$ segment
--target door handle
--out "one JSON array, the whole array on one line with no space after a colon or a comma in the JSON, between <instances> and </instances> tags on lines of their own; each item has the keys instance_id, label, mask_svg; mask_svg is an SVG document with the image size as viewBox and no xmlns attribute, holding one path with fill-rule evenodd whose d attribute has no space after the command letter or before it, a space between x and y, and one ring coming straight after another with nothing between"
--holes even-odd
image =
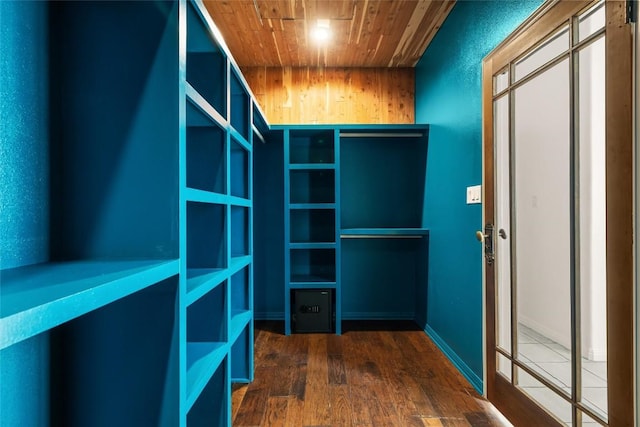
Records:
<instances>
[{"instance_id":1,"label":"door handle","mask_svg":"<svg viewBox=\"0 0 640 427\"><path fill-rule=\"evenodd\" d=\"M507 239L507 235L505 230L504 229L500 229L498 232L498 234L501 238L506 240Z\"/></svg>"},{"instance_id":2,"label":"door handle","mask_svg":"<svg viewBox=\"0 0 640 427\"><path fill-rule=\"evenodd\" d=\"M486 261L489 266L494 262L495 258L493 240L493 232L494 228L492 224L486 224L485 227L484 232L480 231L476 231L476 237L480 242L484 242L484 249ZM500 236L502 237L502 235L499 231ZM502 232L505 230L499 230ZM506 232L504 238L506 238Z\"/></svg>"}]
</instances>

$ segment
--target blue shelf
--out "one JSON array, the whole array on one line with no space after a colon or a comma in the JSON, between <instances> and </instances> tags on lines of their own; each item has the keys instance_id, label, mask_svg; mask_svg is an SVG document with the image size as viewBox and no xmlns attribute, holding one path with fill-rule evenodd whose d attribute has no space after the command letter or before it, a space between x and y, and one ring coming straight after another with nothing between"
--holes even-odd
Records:
<instances>
[{"instance_id":1,"label":"blue shelf","mask_svg":"<svg viewBox=\"0 0 640 427\"><path fill-rule=\"evenodd\" d=\"M191 408L210 379L222 362L227 354L229 346L225 343L221 342L187 342L187 376L186 380L187 388L187 396L186 401L187 411Z\"/></svg>"},{"instance_id":2,"label":"blue shelf","mask_svg":"<svg viewBox=\"0 0 640 427\"><path fill-rule=\"evenodd\" d=\"M336 243L334 242L293 242L289 244L290 249L336 249Z\"/></svg>"},{"instance_id":3,"label":"blue shelf","mask_svg":"<svg viewBox=\"0 0 640 427\"><path fill-rule=\"evenodd\" d=\"M186 304L190 305L215 287L219 285L227 278L228 274L227 269L221 268L212 268L210 269L200 268L187 269L187 289Z\"/></svg>"},{"instance_id":4,"label":"blue shelf","mask_svg":"<svg viewBox=\"0 0 640 427\"><path fill-rule=\"evenodd\" d=\"M230 128L230 134L237 144L243 149L247 151L251 151L251 144L247 141L246 137L233 128Z\"/></svg>"},{"instance_id":5,"label":"blue shelf","mask_svg":"<svg viewBox=\"0 0 640 427\"><path fill-rule=\"evenodd\" d=\"M242 256L232 257L229 267L229 276L233 275L250 264L252 260L252 255Z\"/></svg>"},{"instance_id":6,"label":"blue shelf","mask_svg":"<svg viewBox=\"0 0 640 427\"><path fill-rule=\"evenodd\" d=\"M327 281L323 281L319 280L320 281L291 281L288 287L290 289L326 288L336 288L337 286L336 282ZM298 278L301 279L303 278Z\"/></svg>"},{"instance_id":7,"label":"blue shelf","mask_svg":"<svg viewBox=\"0 0 640 427\"><path fill-rule=\"evenodd\" d=\"M336 281L329 278L329 277L317 275L307 274L292 274L290 278L290 283L298 285L303 284L315 284L317 288L319 284L336 284Z\"/></svg>"},{"instance_id":8,"label":"blue shelf","mask_svg":"<svg viewBox=\"0 0 640 427\"><path fill-rule=\"evenodd\" d=\"M196 189L190 188L186 188L184 191L186 200L191 202L195 202L215 204L227 204L228 200L228 196L219 193L215 193L207 191Z\"/></svg>"},{"instance_id":9,"label":"blue shelf","mask_svg":"<svg viewBox=\"0 0 640 427\"><path fill-rule=\"evenodd\" d=\"M187 99L191 102L197 107L205 114L214 122L226 127L228 123L224 117L213 107L207 101L200 93L188 83L185 83L185 88Z\"/></svg>"},{"instance_id":10,"label":"blue shelf","mask_svg":"<svg viewBox=\"0 0 640 427\"><path fill-rule=\"evenodd\" d=\"M240 197L232 196L228 196L227 200L229 204L233 206L246 207L252 207L252 201L248 199Z\"/></svg>"},{"instance_id":11,"label":"blue shelf","mask_svg":"<svg viewBox=\"0 0 640 427\"><path fill-rule=\"evenodd\" d=\"M229 330L229 342L234 343L245 327L248 325L252 318L252 312L249 310L236 310L231 313L231 320Z\"/></svg>"},{"instance_id":12,"label":"blue shelf","mask_svg":"<svg viewBox=\"0 0 640 427\"><path fill-rule=\"evenodd\" d=\"M332 163L324 163L320 164L314 163L309 163L307 164L290 164L289 167L290 170L333 170L337 167Z\"/></svg>"},{"instance_id":13,"label":"blue shelf","mask_svg":"<svg viewBox=\"0 0 640 427\"><path fill-rule=\"evenodd\" d=\"M337 204L333 203L293 203L289 205L289 209L293 210L298 209L335 209Z\"/></svg>"},{"instance_id":14,"label":"blue shelf","mask_svg":"<svg viewBox=\"0 0 640 427\"><path fill-rule=\"evenodd\" d=\"M177 274L179 269L179 262L174 260L105 261L101 260L88 260L59 263L46 263L0 271L0 331L0 349L4 348L36 335Z\"/></svg>"}]
</instances>

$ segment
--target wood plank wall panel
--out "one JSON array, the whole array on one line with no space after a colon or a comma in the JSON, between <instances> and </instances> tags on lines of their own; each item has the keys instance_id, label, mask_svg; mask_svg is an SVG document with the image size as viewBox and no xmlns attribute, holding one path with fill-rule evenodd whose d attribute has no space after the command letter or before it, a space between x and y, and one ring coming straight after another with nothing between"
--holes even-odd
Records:
<instances>
[{"instance_id":1,"label":"wood plank wall panel","mask_svg":"<svg viewBox=\"0 0 640 427\"><path fill-rule=\"evenodd\" d=\"M303 67L299 68L287 67L282 68L268 67L243 67L242 71L270 124L409 124L415 122L415 74L413 68L319 68Z\"/></svg>"}]
</instances>

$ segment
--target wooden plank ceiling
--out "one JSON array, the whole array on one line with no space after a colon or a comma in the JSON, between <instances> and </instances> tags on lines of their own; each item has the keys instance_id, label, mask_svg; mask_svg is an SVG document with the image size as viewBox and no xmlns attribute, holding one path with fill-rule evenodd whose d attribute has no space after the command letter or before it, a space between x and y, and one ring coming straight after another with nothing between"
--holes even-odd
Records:
<instances>
[{"instance_id":1,"label":"wooden plank ceiling","mask_svg":"<svg viewBox=\"0 0 640 427\"><path fill-rule=\"evenodd\" d=\"M204 0L205 4L237 63L242 67L414 67L453 6L455 0L247 0ZM331 36L331 40L322 46L310 38L310 33L319 20L328 20Z\"/></svg>"}]
</instances>

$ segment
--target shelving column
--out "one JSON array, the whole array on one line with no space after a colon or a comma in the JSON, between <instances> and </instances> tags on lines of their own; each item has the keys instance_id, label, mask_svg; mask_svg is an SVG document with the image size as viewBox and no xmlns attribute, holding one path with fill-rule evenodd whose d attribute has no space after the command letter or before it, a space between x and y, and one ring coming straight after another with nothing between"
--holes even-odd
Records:
<instances>
[{"instance_id":1,"label":"shelving column","mask_svg":"<svg viewBox=\"0 0 640 427\"><path fill-rule=\"evenodd\" d=\"M252 180L252 123L253 101L248 87L201 1L182 2L185 19L181 23L186 32L186 53L180 56L184 59L184 116L180 121L186 125L181 146L181 162L184 172L181 180L181 271L186 272L186 279L181 298L181 416L180 424L188 426L227 426L231 424L231 382L250 382L253 378L253 361Z\"/></svg>"},{"instance_id":2,"label":"shelving column","mask_svg":"<svg viewBox=\"0 0 640 427\"><path fill-rule=\"evenodd\" d=\"M327 290L330 296L331 313L319 313L324 320L328 317L329 330L341 334L340 283L340 249L338 204L340 199L339 194L339 141L337 129L319 126L307 127L302 126L284 128L285 240L285 334L291 334L294 317L300 313L292 313L292 301L295 290Z\"/></svg>"},{"instance_id":3,"label":"shelving column","mask_svg":"<svg viewBox=\"0 0 640 427\"><path fill-rule=\"evenodd\" d=\"M182 123L186 124L181 147L181 242L181 272L187 277L181 294L180 315L181 345L180 426L216 425L224 426L229 424L230 381L228 349L229 299L228 266L228 224L229 216L227 203L229 138L227 117L228 111L228 62L224 51L212 36L203 5L198 2L184 2L181 29L186 30L186 53L180 53L187 72L182 75L185 97Z\"/></svg>"},{"instance_id":4,"label":"shelving column","mask_svg":"<svg viewBox=\"0 0 640 427\"><path fill-rule=\"evenodd\" d=\"M253 189L252 171L253 155L252 145L253 140L252 121L253 105L241 73L230 61L229 77L229 114L230 133L229 137L227 194L229 194L228 216L230 220L229 235L229 281L230 305L229 336L231 363L231 382L249 383L253 378L253 252L252 229L253 207L252 199Z\"/></svg>"}]
</instances>

